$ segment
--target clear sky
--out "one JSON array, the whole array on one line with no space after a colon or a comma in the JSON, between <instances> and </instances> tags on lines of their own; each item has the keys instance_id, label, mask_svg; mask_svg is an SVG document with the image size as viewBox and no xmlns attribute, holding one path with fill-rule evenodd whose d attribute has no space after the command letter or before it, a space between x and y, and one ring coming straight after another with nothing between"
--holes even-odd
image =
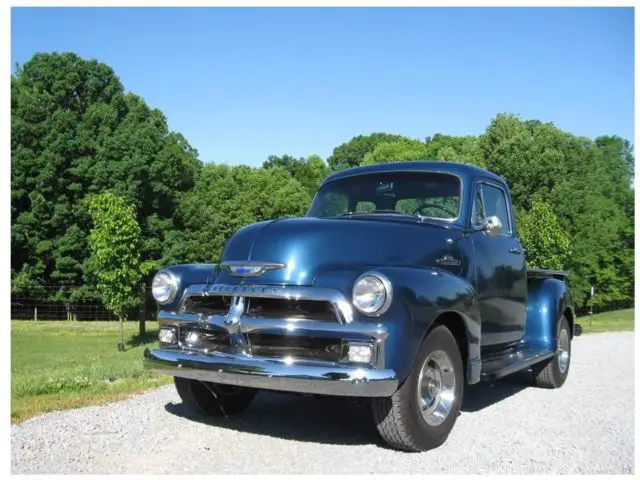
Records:
<instances>
[{"instance_id":1,"label":"clear sky","mask_svg":"<svg viewBox=\"0 0 640 480\"><path fill-rule=\"evenodd\" d=\"M382 131L423 139L434 134L481 134L496 113L507 112L552 123L565 130L592 138L603 134L618 135L634 142L634 20L632 8L472 8L352 9L280 8L244 9L200 8L12 8L12 64L26 62L35 52L72 51L86 58L95 58L113 67L126 89L142 96L149 105L165 112L171 129L181 132L200 153L201 160L258 165L270 154L304 156L317 153L326 159L335 147L356 135Z\"/></svg>"}]
</instances>

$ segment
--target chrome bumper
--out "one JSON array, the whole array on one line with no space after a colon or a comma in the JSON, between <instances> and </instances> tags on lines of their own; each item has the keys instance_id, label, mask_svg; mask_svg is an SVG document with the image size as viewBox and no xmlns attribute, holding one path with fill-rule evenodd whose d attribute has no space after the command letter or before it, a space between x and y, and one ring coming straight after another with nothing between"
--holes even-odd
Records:
<instances>
[{"instance_id":1,"label":"chrome bumper","mask_svg":"<svg viewBox=\"0 0 640 480\"><path fill-rule=\"evenodd\" d=\"M393 370L369 368L358 368L335 365L323 365L311 362L287 364L283 360L248 357L237 354L223 354L218 352L206 354L175 349L145 349L143 362L145 367L166 375L239 386L281 391L329 395L363 397L383 397L393 395L398 387L398 380Z\"/></svg>"}]
</instances>

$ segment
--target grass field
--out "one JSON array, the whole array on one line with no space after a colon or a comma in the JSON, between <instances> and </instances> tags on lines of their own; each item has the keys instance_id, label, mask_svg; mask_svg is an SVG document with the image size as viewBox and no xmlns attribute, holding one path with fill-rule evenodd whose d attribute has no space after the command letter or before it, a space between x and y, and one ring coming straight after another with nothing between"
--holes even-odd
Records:
<instances>
[{"instance_id":1,"label":"grass field","mask_svg":"<svg viewBox=\"0 0 640 480\"><path fill-rule=\"evenodd\" d=\"M118 352L119 331L117 322L51 322L13 321L11 326L12 356L11 372L12 396L11 414L12 424L44 412L72 408L125 398L129 395L170 382L172 378L158 376L142 369L142 353L146 344L156 344L157 322L148 322L145 338L137 338L138 322L125 322L125 331L127 347L126 352ZM634 331L634 309L626 309L594 315L592 319L591 332L620 331ZM589 316L576 320L582 325L584 334L589 334Z\"/></svg>"},{"instance_id":2,"label":"grass field","mask_svg":"<svg viewBox=\"0 0 640 480\"><path fill-rule=\"evenodd\" d=\"M167 383L171 378L158 376L142 369L142 354L146 344L156 343L158 322L147 322L147 333L144 338L138 338L138 322L125 322L126 352L119 352L117 346L120 340L118 322L54 322L12 321L11 328L11 384L12 388L11 415L12 423L19 422L40 413L95 404L105 401L126 398L129 394L141 391Z\"/></svg>"},{"instance_id":3,"label":"grass field","mask_svg":"<svg viewBox=\"0 0 640 480\"><path fill-rule=\"evenodd\" d=\"M622 310L619 310L592 315L591 330L589 328L589 316L580 317L575 321L583 327L583 333L593 333L613 331L634 331L634 309L626 309Z\"/></svg>"}]
</instances>

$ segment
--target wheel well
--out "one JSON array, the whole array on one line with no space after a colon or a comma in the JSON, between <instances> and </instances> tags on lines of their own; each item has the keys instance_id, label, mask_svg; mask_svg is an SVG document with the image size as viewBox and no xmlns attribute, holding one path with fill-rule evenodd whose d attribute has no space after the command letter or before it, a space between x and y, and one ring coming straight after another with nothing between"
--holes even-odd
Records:
<instances>
[{"instance_id":1,"label":"wheel well","mask_svg":"<svg viewBox=\"0 0 640 480\"><path fill-rule=\"evenodd\" d=\"M574 322L575 320L574 315L571 309L567 307L563 313L563 314L566 318L569 324L570 330L570 337L573 338L574 334Z\"/></svg>"},{"instance_id":2,"label":"wheel well","mask_svg":"<svg viewBox=\"0 0 640 480\"><path fill-rule=\"evenodd\" d=\"M429 332L438 326L443 325L449 329L454 337L460 351L463 363L464 373L464 378L467 378L468 345L467 341L466 328L463 318L458 314L454 312L445 312L436 318L429 329Z\"/></svg>"}]
</instances>

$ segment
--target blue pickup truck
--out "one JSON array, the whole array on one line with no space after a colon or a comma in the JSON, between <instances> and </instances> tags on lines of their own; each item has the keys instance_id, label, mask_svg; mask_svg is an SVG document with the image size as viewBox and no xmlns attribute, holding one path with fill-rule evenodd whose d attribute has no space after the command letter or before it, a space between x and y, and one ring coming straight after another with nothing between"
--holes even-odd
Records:
<instances>
[{"instance_id":1,"label":"blue pickup truck","mask_svg":"<svg viewBox=\"0 0 640 480\"><path fill-rule=\"evenodd\" d=\"M477 167L453 163L410 161L358 167L332 174L323 181L305 217L263 221L243 227L228 240L218 264L175 265L158 271L153 280L152 292L159 305L159 347L144 350L144 366L174 377L176 389L185 405L207 415L232 415L245 410L260 390L365 398L370 401L372 418L380 435L391 448L407 451L426 451L445 443L457 419L466 385L497 379L521 370L530 372L532 384L545 388L561 388L569 372L572 338L580 333L564 271L526 269L525 252L518 239L509 189L503 178Z\"/></svg>"}]
</instances>

